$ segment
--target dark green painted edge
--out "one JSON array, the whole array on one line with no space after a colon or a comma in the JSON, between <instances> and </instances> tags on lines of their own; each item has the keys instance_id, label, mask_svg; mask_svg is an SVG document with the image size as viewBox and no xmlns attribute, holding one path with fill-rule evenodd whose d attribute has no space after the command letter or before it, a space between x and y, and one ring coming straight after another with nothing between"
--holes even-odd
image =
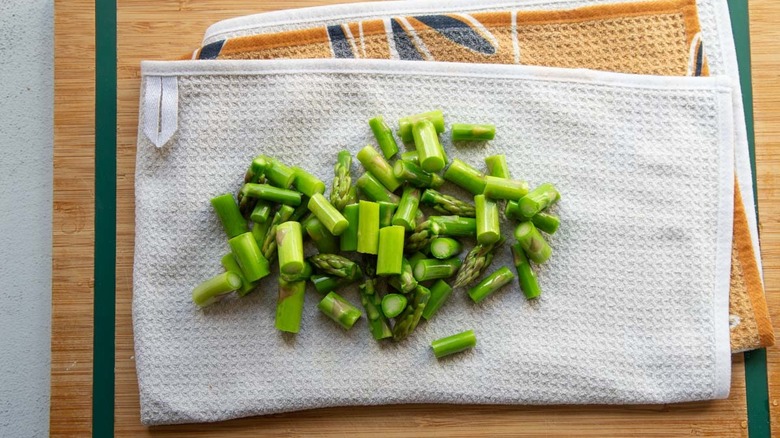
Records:
<instances>
[{"instance_id":1,"label":"dark green painted edge","mask_svg":"<svg viewBox=\"0 0 780 438\"><path fill-rule=\"evenodd\" d=\"M114 426L115 303L116 212L116 0L95 0L96 35L96 55L95 78L96 89L95 116L95 222L93 380L93 437L113 436ZM737 54L753 176L754 195L757 197L751 75L750 77L750 46L748 9L747 0L728 0ZM770 436L769 410L766 350L745 353L749 435L753 438ZM758 204L756 200L756 212L758 215Z\"/></svg>"},{"instance_id":2,"label":"dark green painted edge","mask_svg":"<svg viewBox=\"0 0 780 438\"><path fill-rule=\"evenodd\" d=\"M113 437L114 425L115 333L116 189L116 100L117 96L116 77L116 0L95 0L95 199L94 282L93 377L92 437Z\"/></svg>"},{"instance_id":3,"label":"dark green painted edge","mask_svg":"<svg viewBox=\"0 0 780 438\"><path fill-rule=\"evenodd\" d=\"M739 69L740 80L749 146L750 159L753 179L754 200L756 207L756 217L758 217L757 184L755 157L755 149L751 71L749 21L748 0L728 0ZM744 353L745 365L749 437L753 438L767 437L771 435L767 370L766 349Z\"/></svg>"}]
</instances>

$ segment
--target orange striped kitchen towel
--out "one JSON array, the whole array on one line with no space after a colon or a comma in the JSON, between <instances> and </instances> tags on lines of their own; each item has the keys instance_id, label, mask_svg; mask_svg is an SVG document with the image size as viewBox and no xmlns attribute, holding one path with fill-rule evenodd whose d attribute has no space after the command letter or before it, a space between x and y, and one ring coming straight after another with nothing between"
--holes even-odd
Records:
<instances>
[{"instance_id":1,"label":"orange striped kitchen towel","mask_svg":"<svg viewBox=\"0 0 780 438\"><path fill-rule=\"evenodd\" d=\"M660 1L597 5L568 10L538 11L509 10L473 13L457 13L386 17L271 33L230 38L205 45L182 58L194 59L358 58L514 64L593 69L628 73L673 76L707 76L708 69L695 0ZM739 190L735 190L734 229L730 299L731 351L738 352L773 345L774 337L754 248L751 242L745 210Z\"/></svg>"}]
</instances>

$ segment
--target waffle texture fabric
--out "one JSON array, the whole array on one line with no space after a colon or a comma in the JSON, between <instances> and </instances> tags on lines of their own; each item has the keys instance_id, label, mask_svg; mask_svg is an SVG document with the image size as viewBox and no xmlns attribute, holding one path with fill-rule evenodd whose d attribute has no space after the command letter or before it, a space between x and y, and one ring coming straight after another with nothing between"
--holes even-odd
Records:
<instances>
[{"instance_id":1,"label":"waffle texture fabric","mask_svg":"<svg viewBox=\"0 0 780 438\"><path fill-rule=\"evenodd\" d=\"M155 62L143 63L143 85L158 76L176 78L178 89L178 130L163 148L155 148L139 128L136 176L136 225L133 310L136 356L144 424L201 422L327 406L402 403L664 403L727 397L731 377L727 312L731 243L733 172L733 142L730 83L722 78L664 78L529 67L378 61L304 61ZM556 208L564 226L550 240L555 256L537 272L546 292L536 304L527 302L515 284L478 306L458 290L431 323L421 325L411 338L399 344L379 344L372 339L363 321L346 333L316 310L317 292L308 290L301 333L290 338L274 330L276 280L268 277L257 292L241 299L231 297L202 311L190 301L195 284L220 272L219 259L229 248L208 199L237 189L249 160L261 152L304 167L329 182L337 150L347 147L354 152L372 139L365 120L379 113L389 118L440 107L451 121L491 121L499 134L487 147L457 147L444 140L448 153L478 166L487 154L506 153L511 171L535 184L553 180L565 196ZM440 362L433 359L429 341L468 328L475 330L480 342L473 351ZM508 247L497 254L493 267L512 266ZM358 303L356 291L345 291L347 299Z\"/></svg>"},{"instance_id":2,"label":"waffle texture fabric","mask_svg":"<svg viewBox=\"0 0 780 438\"><path fill-rule=\"evenodd\" d=\"M381 7L356 5L333 6L267 13L227 20L210 27L205 40L208 44L187 57L202 59L359 58L518 64L594 69L627 73L700 76L709 74L708 57L714 58L714 73L738 77L727 7L717 0L699 0L699 10L695 0L651 1L620 3L598 1L559 1L469 2L432 0L425 2L390 2ZM740 189L736 196L730 306L732 353L774 345L775 338L764 293L748 151L741 97L735 93L737 185Z\"/></svg>"}]
</instances>

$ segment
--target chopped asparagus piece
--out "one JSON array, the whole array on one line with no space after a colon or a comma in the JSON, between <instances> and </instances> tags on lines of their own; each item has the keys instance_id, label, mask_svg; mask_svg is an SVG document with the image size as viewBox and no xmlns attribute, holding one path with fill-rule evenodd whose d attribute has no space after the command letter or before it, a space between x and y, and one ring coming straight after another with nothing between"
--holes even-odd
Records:
<instances>
[{"instance_id":1,"label":"chopped asparagus piece","mask_svg":"<svg viewBox=\"0 0 780 438\"><path fill-rule=\"evenodd\" d=\"M445 167L446 163L442 147L439 141L435 127L431 121L424 119L415 122L412 129L414 141L418 154L418 158L421 168L427 172L437 172L441 170Z\"/></svg>"},{"instance_id":2,"label":"chopped asparagus piece","mask_svg":"<svg viewBox=\"0 0 780 438\"><path fill-rule=\"evenodd\" d=\"M339 249L339 238L330 233L316 216L311 215L301 224L306 233L313 241L319 253L336 253Z\"/></svg>"},{"instance_id":3,"label":"chopped asparagus piece","mask_svg":"<svg viewBox=\"0 0 780 438\"><path fill-rule=\"evenodd\" d=\"M402 260L402 267L400 275L391 276L388 280L388 284L395 289L403 293L410 293L417 285L417 281L414 277L412 263L404 257ZM415 260L415 262L425 258L424 254L418 253L421 258Z\"/></svg>"},{"instance_id":4,"label":"chopped asparagus piece","mask_svg":"<svg viewBox=\"0 0 780 438\"><path fill-rule=\"evenodd\" d=\"M405 161L412 162L419 165L419 158L418 154L416 150L412 150L412 151L403 152L400 156L400 160Z\"/></svg>"},{"instance_id":5,"label":"chopped asparagus piece","mask_svg":"<svg viewBox=\"0 0 780 438\"><path fill-rule=\"evenodd\" d=\"M435 210L444 214L456 215L464 217L475 217L476 213L474 205L468 203L452 196L443 194L433 189L428 189L423 192L420 202L430 206Z\"/></svg>"},{"instance_id":6,"label":"chopped asparagus piece","mask_svg":"<svg viewBox=\"0 0 780 438\"><path fill-rule=\"evenodd\" d=\"M399 204L381 201L378 202L379 206L379 224L381 228L393 225L392 223L393 217Z\"/></svg>"},{"instance_id":7,"label":"chopped asparagus piece","mask_svg":"<svg viewBox=\"0 0 780 438\"><path fill-rule=\"evenodd\" d=\"M418 208L420 196L420 190L415 187L405 187L396 212L392 219L392 224L403 227L404 231L412 231L415 227L416 215Z\"/></svg>"},{"instance_id":8,"label":"chopped asparagus piece","mask_svg":"<svg viewBox=\"0 0 780 438\"><path fill-rule=\"evenodd\" d=\"M265 157L267 164L264 170L264 174L270 183L275 186L281 188L286 189L292 185L295 179L295 172L289 167L285 165L276 159L269 157Z\"/></svg>"},{"instance_id":9,"label":"chopped asparagus piece","mask_svg":"<svg viewBox=\"0 0 780 438\"><path fill-rule=\"evenodd\" d=\"M292 167L295 177L294 185L297 191L298 191L309 197L313 196L316 193L323 194L326 189L325 183L310 173L299 167Z\"/></svg>"},{"instance_id":10,"label":"chopped asparagus piece","mask_svg":"<svg viewBox=\"0 0 780 438\"><path fill-rule=\"evenodd\" d=\"M466 163L459 159L454 159L444 174L444 179L449 181L467 190L475 195L483 193L486 184L485 175Z\"/></svg>"},{"instance_id":11,"label":"chopped asparagus piece","mask_svg":"<svg viewBox=\"0 0 780 438\"><path fill-rule=\"evenodd\" d=\"M442 280L438 280L430 289L431 297L424 310L422 315L426 320L430 320L436 312L437 312L450 296L453 290L447 283Z\"/></svg>"},{"instance_id":12,"label":"chopped asparagus piece","mask_svg":"<svg viewBox=\"0 0 780 438\"><path fill-rule=\"evenodd\" d=\"M393 173L393 168L381 154L375 149L369 145L357 153L357 158L361 163L368 173L372 175L386 188L393 193L402 183L397 179Z\"/></svg>"},{"instance_id":13,"label":"chopped asparagus piece","mask_svg":"<svg viewBox=\"0 0 780 438\"><path fill-rule=\"evenodd\" d=\"M264 224L271 219L271 214L273 209L271 203L263 200L259 200L256 204L250 216L251 221L257 224Z\"/></svg>"},{"instance_id":14,"label":"chopped asparagus piece","mask_svg":"<svg viewBox=\"0 0 780 438\"><path fill-rule=\"evenodd\" d=\"M503 266L484 279L474 287L470 289L468 293L471 299L477 304L512 281L516 277L507 266Z\"/></svg>"},{"instance_id":15,"label":"chopped asparagus piece","mask_svg":"<svg viewBox=\"0 0 780 438\"><path fill-rule=\"evenodd\" d=\"M360 278L349 278L339 277L322 274L312 274L309 279L320 294L326 294L329 292L339 289L344 286L351 284L358 280Z\"/></svg>"},{"instance_id":16,"label":"chopped asparagus piece","mask_svg":"<svg viewBox=\"0 0 780 438\"><path fill-rule=\"evenodd\" d=\"M539 212L531 218L532 223L540 230L548 234L554 234L557 230L560 224L560 220L557 216L547 213L543 212Z\"/></svg>"},{"instance_id":17,"label":"chopped asparagus piece","mask_svg":"<svg viewBox=\"0 0 780 438\"><path fill-rule=\"evenodd\" d=\"M367 320L370 331L375 340L379 340L392 337L392 331L388 320L381 310L381 306L382 300L376 290L373 279L368 279L359 287L361 302L366 312Z\"/></svg>"},{"instance_id":18,"label":"chopped asparagus piece","mask_svg":"<svg viewBox=\"0 0 780 438\"><path fill-rule=\"evenodd\" d=\"M431 255L438 259L447 259L458 255L462 250L462 244L457 240L447 237L437 237L432 240L430 246Z\"/></svg>"},{"instance_id":19,"label":"chopped asparagus piece","mask_svg":"<svg viewBox=\"0 0 780 438\"><path fill-rule=\"evenodd\" d=\"M342 256L335 254L318 254L310 257L309 262L319 271L323 273L339 277L348 278L354 278L360 270L356 263Z\"/></svg>"},{"instance_id":20,"label":"chopped asparagus piece","mask_svg":"<svg viewBox=\"0 0 780 438\"><path fill-rule=\"evenodd\" d=\"M477 231L476 219L472 218L460 217L456 215L451 215L447 216L431 216L427 219L431 224L435 235L440 235L460 237L469 236L475 236Z\"/></svg>"},{"instance_id":21,"label":"chopped asparagus piece","mask_svg":"<svg viewBox=\"0 0 780 438\"><path fill-rule=\"evenodd\" d=\"M476 223L477 241L481 244L489 244L497 242L501 238L498 206L495 201L486 198L484 194L475 196L476 214Z\"/></svg>"},{"instance_id":22,"label":"chopped asparagus piece","mask_svg":"<svg viewBox=\"0 0 780 438\"><path fill-rule=\"evenodd\" d=\"M275 214L267 233L263 241L261 248L263 256L268 260L271 260L275 257L277 249L276 238L276 232L278 225L289 220L295 210L295 209L287 205L282 205Z\"/></svg>"},{"instance_id":23,"label":"chopped asparagus piece","mask_svg":"<svg viewBox=\"0 0 780 438\"><path fill-rule=\"evenodd\" d=\"M300 222L289 221L278 225L276 235L280 273L288 275L293 275L301 273L304 268L304 262L303 241Z\"/></svg>"},{"instance_id":24,"label":"chopped asparagus piece","mask_svg":"<svg viewBox=\"0 0 780 438\"><path fill-rule=\"evenodd\" d=\"M521 245L519 243L515 243L512 247L513 260L517 271L520 285L525 297L530 300L539 297L541 293L541 290L538 284L536 274L534 273Z\"/></svg>"},{"instance_id":25,"label":"chopped asparagus piece","mask_svg":"<svg viewBox=\"0 0 780 438\"><path fill-rule=\"evenodd\" d=\"M242 281L239 276L232 272L228 271L218 275L210 279L205 281L194 288L192 294L193 302L200 307L205 307L210 305L217 301L223 295L234 291L238 289L242 286Z\"/></svg>"},{"instance_id":26,"label":"chopped asparagus piece","mask_svg":"<svg viewBox=\"0 0 780 438\"><path fill-rule=\"evenodd\" d=\"M316 193L312 196L308 203L308 208L323 224L327 228L329 232L335 236L342 234L349 224L346 218L321 194Z\"/></svg>"},{"instance_id":27,"label":"chopped asparagus piece","mask_svg":"<svg viewBox=\"0 0 780 438\"><path fill-rule=\"evenodd\" d=\"M357 179L356 185L363 195L370 200L376 202L382 201L396 204L401 200L398 196L389 191L370 173L367 172Z\"/></svg>"},{"instance_id":28,"label":"chopped asparagus piece","mask_svg":"<svg viewBox=\"0 0 780 438\"><path fill-rule=\"evenodd\" d=\"M491 124L467 124L455 123L451 125L452 141L485 141L494 139L495 135L495 126Z\"/></svg>"},{"instance_id":29,"label":"chopped asparagus piece","mask_svg":"<svg viewBox=\"0 0 780 438\"><path fill-rule=\"evenodd\" d=\"M429 173L423 170L417 163L412 161L399 160L394 163L393 170L394 174L398 179L406 182L416 187L425 188L436 188L441 187L444 183L444 179L435 173Z\"/></svg>"},{"instance_id":30,"label":"chopped asparagus piece","mask_svg":"<svg viewBox=\"0 0 780 438\"><path fill-rule=\"evenodd\" d=\"M531 221L519 224L515 231L515 238L524 250L529 259L539 264L543 263L548 260L552 253L552 249Z\"/></svg>"},{"instance_id":31,"label":"chopped asparagus piece","mask_svg":"<svg viewBox=\"0 0 780 438\"><path fill-rule=\"evenodd\" d=\"M354 203L357 201L351 201L355 187L351 186L351 177L350 173L352 161L352 157L349 151L343 150L338 153L337 162L334 167L335 178L332 182L332 187L330 197L331 204L341 211L349 203Z\"/></svg>"},{"instance_id":32,"label":"chopped asparagus piece","mask_svg":"<svg viewBox=\"0 0 780 438\"><path fill-rule=\"evenodd\" d=\"M403 312L407 305L407 299L404 295L398 294L387 294L382 298L381 303L381 308L384 315L388 318L394 318Z\"/></svg>"},{"instance_id":33,"label":"chopped asparagus piece","mask_svg":"<svg viewBox=\"0 0 780 438\"><path fill-rule=\"evenodd\" d=\"M405 117L399 120L399 129L398 134L404 143L411 143L413 140L413 126L415 122L424 119L426 119L432 122L437 133L439 134L443 133L445 127L443 114L441 110L436 110L428 112Z\"/></svg>"},{"instance_id":34,"label":"chopped asparagus piece","mask_svg":"<svg viewBox=\"0 0 780 438\"><path fill-rule=\"evenodd\" d=\"M488 170L488 174L495 177L506 178L511 178L506 159L506 155L501 154L490 156L485 158L485 162Z\"/></svg>"},{"instance_id":35,"label":"chopped asparagus piece","mask_svg":"<svg viewBox=\"0 0 780 438\"><path fill-rule=\"evenodd\" d=\"M300 329L300 325L304 306L305 290L306 283L303 281L287 282L280 279L278 289L278 297L276 310L275 327L280 331L292 333L298 333Z\"/></svg>"},{"instance_id":36,"label":"chopped asparagus piece","mask_svg":"<svg viewBox=\"0 0 780 438\"><path fill-rule=\"evenodd\" d=\"M335 292L330 292L321 300L317 307L326 315L346 330L349 330L363 314L357 308Z\"/></svg>"},{"instance_id":37,"label":"chopped asparagus piece","mask_svg":"<svg viewBox=\"0 0 780 438\"><path fill-rule=\"evenodd\" d=\"M476 346L477 342L476 336L472 330L469 330L450 336L435 340L430 344L437 359L453 354L467 350Z\"/></svg>"},{"instance_id":38,"label":"chopped asparagus piece","mask_svg":"<svg viewBox=\"0 0 780 438\"><path fill-rule=\"evenodd\" d=\"M252 197L273 202L294 206L299 206L301 203L301 193L296 191L272 186L267 184L262 184L246 183L241 190L242 196L247 197Z\"/></svg>"},{"instance_id":39,"label":"chopped asparagus piece","mask_svg":"<svg viewBox=\"0 0 780 438\"><path fill-rule=\"evenodd\" d=\"M492 262L494 255L496 249L503 243L503 239L495 243L486 245L478 244L470 251L464 259L463 263L453 284L453 288L463 287L468 285L478 278Z\"/></svg>"},{"instance_id":40,"label":"chopped asparagus piece","mask_svg":"<svg viewBox=\"0 0 780 438\"><path fill-rule=\"evenodd\" d=\"M393 339L398 342L408 337L415 329L419 322L425 307L430 298L431 294L429 290L421 285L417 285L413 296L402 313L396 318L396 322L393 328Z\"/></svg>"},{"instance_id":41,"label":"chopped asparagus piece","mask_svg":"<svg viewBox=\"0 0 780 438\"><path fill-rule=\"evenodd\" d=\"M231 250L237 261L245 278L249 281L256 281L270 274L270 266L268 261L263 255L256 241L251 233L247 232L239 235L233 238L228 241Z\"/></svg>"},{"instance_id":42,"label":"chopped asparagus piece","mask_svg":"<svg viewBox=\"0 0 780 438\"><path fill-rule=\"evenodd\" d=\"M414 275L415 279L419 282L437 279L446 279L456 274L462 263L457 257L454 257L446 260L432 259L424 259L417 262L413 267Z\"/></svg>"},{"instance_id":43,"label":"chopped asparagus piece","mask_svg":"<svg viewBox=\"0 0 780 438\"><path fill-rule=\"evenodd\" d=\"M536 188L519 200L519 205L520 211L525 218L530 218L555 203L560 199L560 194L556 188L551 183L545 183Z\"/></svg>"},{"instance_id":44,"label":"chopped asparagus piece","mask_svg":"<svg viewBox=\"0 0 780 438\"><path fill-rule=\"evenodd\" d=\"M377 116L369 120L369 125L379 146L383 153L385 158L389 159L393 157L399 150L398 146L390 128L385 122L382 116Z\"/></svg>"},{"instance_id":45,"label":"chopped asparagus piece","mask_svg":"<svg viewBox=\"0 0 780 438\"><path fill-rule=\"evenodd\" d=\"M297 274L280 274L280 279L287 282L291 282L306 281L310 279L313 274L313 269L310 263L305 261L303 270Z\"/></svg>"},{"instance_id":46,"label":"chopped asparagus piece","mask_svg":"<svg viewBox=\"0 0 780 438\"><path fill-rule=\"evenodd\" d=\"M376 261L376 275L397 275L401 274L401 267L404 256L404 228L397 225L386 227L379 229L379 248Z\"/></svg>"},{"instance_id":47,"label":"chopped asparagus piece","mask_svg":"<svg viewBox=\"0 0 780 438\"><path fill-rule=\"evenodd\" d=\"M366 254L372 254L376 255L378 251L379 241L379 206L376 202L363 201L359 201L359 208L358 233L357 251Z\"/></svg>"},{"instance_id":48,"label":"chopped asparagus piece","mask_svg":"<svg viewBox=\"0 0 780 438\"><path fill-rule=\"evenodd\" d=\"M238 296L244 296L252 292L259 283L258 281L251 282L245 278L241 269L232 253L227 253L222 257L221 262L222 265L226 271L234 273L240 277L242 283L241 287L237 291Z\"/></svg>"},{"instance_id":49,"label":"chopped asparagus piece","mask_svg":"<svg viewBox=\"0 0 780 438\"><path fill-rule=\"evenodd\" d=\"M234 199L232 194L227 193L211 199L211 203L222 224L224 230L228 237L231 238L249 231L246 221L242 215Z\"/></svg>"},{"instance_id":50,"label":"chopped asparagus piece","mask_svg":"<svg viewBox=\"0 0 780 438\"><path fill-rule=\"evenodd\" d=\"M503 178L492 176L486 176L485 179L484 195L489 198L496 200L501 199L517 201L527 194L528 194L529 188L528 183L524 181Z\"/></svg>"},{"instance_id":51,"label":"chopped asparagus piece","mask_svg":"<svg viewBox=\"0 0 780 438\"><path fill-rule=\"evenodd\" d=\"M344 217L346 218L349 224L346 230L340 235L340 251L356 251L358 243L359 206L358 204L349 204L344 207L343 212Z\"/></svg>"},{"instance_id":52,"label":"chopped asparagus piece","mask_svg":"<svg viewBox=\"0 0 780 438\"><path fill-rule=\"evenodd\" d=\"M262 248L264 241L269 229L270 229L272 220L269 220L262 224L253 223L251 231L252 234L259 246Z\"/></svg>"}]
</instances>

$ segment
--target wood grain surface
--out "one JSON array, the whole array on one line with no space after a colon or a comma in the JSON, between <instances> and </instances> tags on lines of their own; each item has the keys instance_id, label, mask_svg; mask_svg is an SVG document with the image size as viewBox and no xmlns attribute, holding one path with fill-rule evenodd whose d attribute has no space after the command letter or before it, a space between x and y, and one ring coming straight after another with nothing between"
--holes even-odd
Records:
<instances>
[{"instance_id":1,"label":"wood grain surface","mask_svg":"<svg viewBox=\"0 0 780 438\"><path fill-rule=\"evenodd\" d=\"M140 74L139 63L142 59L171 59L197 47L207 26L220 19L266 11L333 3L327 0L309 0L257 2L253 0L118 0L117 250L116 383L115 431L117 436L209 436L304 435L380 434L384 436L565 435L594 436L661 435L747 436L744 367L741 354L734 356L731 396L727 400L677 405L623 407L566 406L562 407L412 405L323 409L208 424L146 428L139 423L139 405L133 349L131 312L134 209L133 182ZM55 24L55 185L51 433L55 436L83 435L91 429L92 270L94 121L94 8L90 0L57 0ZM780 141L780 54L780 32L774 22L780 11L780 1L752 0L751 5L759 187L764 273L775 327L780 319L780 152L776 147ZM780 394L780 352L775 348L770 350L770 402L777 413ZM780 431L776 418L772 429Z\"/></svg>"}]
</instances>

